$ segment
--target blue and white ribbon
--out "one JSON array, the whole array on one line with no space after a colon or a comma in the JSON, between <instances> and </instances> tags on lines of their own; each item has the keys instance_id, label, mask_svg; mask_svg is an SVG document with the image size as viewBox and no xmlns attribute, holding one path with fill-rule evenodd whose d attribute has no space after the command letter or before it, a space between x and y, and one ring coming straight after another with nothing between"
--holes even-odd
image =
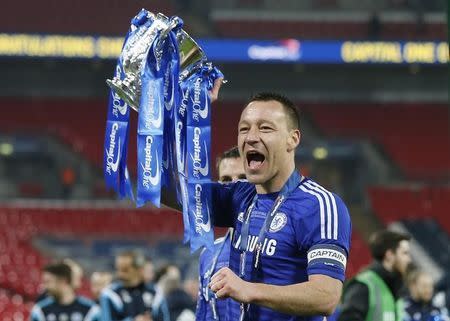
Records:
<instances>
[{"instance_id":1,"label":"blue and white ribbon","mask_svg":"<svg viewBox=\"0 0 450 321\"><path fill-rule=\"evenodd\" d=\"M195 251L204 246L210 248L213 246L214 235L211 222L211 167L211 159L210 155L211 145L211 118L210 105L211 103L209 93L213 86L215 79L223 75L217 69L207 65L202 68L196 73L188 79L187 86L189 90L189 95L187 101L186 133L187 156L186 154L187 174L188 211L190 233L189 237L190 241L191 251Z\"/></svg>"},{"instance_id":2,"label":"blue and white ribbon","mask_svg":"<svg viewBox=\"0 0 450 321\"><path fill-rule=\"evenodd\" d=\"M176 34L182 23L180 18L176 27L165 36L158 31L148 50L143 71L141 75L141 96L139 104L137 139L138 152L137 181L137 206L142 206L149 201L159 208L161 201L161 187L172 194L176 193L178 202L183 209L184 241L190 241L192 252L203 246L211 248L213 244L213 230L211 224L211 160L210 156L211 144L211 116L209 91L213 88L214 81L219 77L224 77L220 71L209 64L204 65L188 78L180 83L180 57ZM129 106L115 93L111 91L108 107L108 116L105 137L104 168L106 184L118 192L120 196L134 198L126 164L129 128ZM132 19L132 27L128 33L125 42L131 37L138 34L141 27L149 28L153 22L145 9ZM115 76L121 79L125 77L122 64L122 58L119 58Z\"/></svg>"},{"instance_id":3,"label":"blue and white ribbon","mask_svg":"<svg viewBox=\"0 0 450 321\"><path fill-rule=\"evenodd\" d=\"M127 157L128 136L129 128L129 107L111 88L109 96L107 119L105 134L104 153L104 175L107 186L114 189L118 193L121 198L128 197L134 199L128 171L126 163ZM122 63L122 58L120 57L117 63L115 73L115 77L122 79L124 78ZM129 31L125 39L125 44L131 32L131 31Z\"/></svg>"},{"instance_id":4,"label":"blue and white ribbon","mask_svg":"<svg viewBox=\"0 0 450 321\"><path fill-rule=\"evenodd\" d=\"M164 138L164 80L166 61L161 59L160 48L160 38L158 34L150 47L142 76L141 98L139 108L137 137L138 143L137 190L137 207L143 206L148 200L156 206L160 208L161 190L161 176Z\"/></svg>"}]
</instances>

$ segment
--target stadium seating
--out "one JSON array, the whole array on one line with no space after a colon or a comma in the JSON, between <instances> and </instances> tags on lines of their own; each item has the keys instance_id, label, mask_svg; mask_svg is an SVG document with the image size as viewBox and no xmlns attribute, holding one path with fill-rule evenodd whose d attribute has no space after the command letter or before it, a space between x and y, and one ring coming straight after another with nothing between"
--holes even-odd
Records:
<instances>
[{"instance_id":1,"label":"stadium seating","mask_svg":"<svg viewBox=\"0 0 450 321\"><path fill-rule=\"evenodd\" d=\"M95 1L79 0L75 6L70 2L50 0L44 0L39 2L29 1L8 1L3 4L0 13L0 29L3 32L26 33L85 34L116 35L124 35L128 29L130 20L142 7L155 12L163 12L167 15L173 15L173 10L170 1L160 0L146 1L142 0L136 1L99 0ZM20 14L20 23L17 23L17 18Z\"/></svg>"},{"instance_id":2,"label":"stadium seating","mask_svg":"<svg viewBox=\"0 0 450 321\"><path fill-rule=\"evenodd\" d=\"M407 178L421 180L446 181L450 176L450 154L448 150L450 143L450 116L448 106L443 104L423 104L387 103L383 104L361 103L353 103L349 104L337 103L324 104L299 102L300 110L308 115L323 134L334 138L338 137L356 139L367 139L379 144L405 175ZM235 137L231 135L229 123L237 123L243 106L243 102L219 102L213 113L213 139L216 143L213 147L213 154L216 154L225 148L236 143ZM219 121L226 118L227 122Z\"/></svg>"},{"instance_id":3,"label":"stadium seating","mask_svg":"<svg viewBox=\"0 0 450 321\"><path fill-rule=\"evenodd\" d=\"M448 129L450 125L448 106L436 104L323 104L300 104L301 109L311 115L313 120L324 134L334 136L371 139L380 144L408 178L420 179L446 180L450 175L450 154L448 150L450 139ZM82 153L97 166L101 166L103 157L104 131L106 116L106 102L102 100L62 100L54 99L25 101L25 100L2 99L0 106L4 111L4 117L0 118L1 131L16 131L20 129L41 133L44 128L49 132L55 134L74 148L74 150ZM213 113L213 136L212 157L235 144L234 129L230 129L230 123L237 124L243 103L237 102L219 102ZM132 173L136 166L136 152L136 142L134 134L136 126L136 113L132 112L131 131L128 163ZM89 122L85 120L89 114ZM220 121L227 118L227 122Z\"/></svg>"},{"instance_id":4,"label":"stadium seating","mask_svg":"<svg viewBox=\"0 0 450 321\"><path fill-rule=\"evenodd\" d=\"M370 252L368 246L364 240L358 232L353 229L352 234L351 246L349 259L347 263L346 277L350 278L357 274L364 267L369 265L371 261L371 257Z\"/></svg>"},{"instance_id":5,"label":"stadium seating","mask_svg":"<svg viewBox=\"0 0 450 321\"><path fill-rule=\"evenodd\" d=\"M356 22L338 21L334 22L314 21L280 20L261 20L257 19L247 20L244 19L240 20L234 19L219 19L214 22L220 36L232 38L281 39L291 38L306 39L319 39L364 40L369 38L369 28L367 22ZM433 40L446 40L446 25L442 23L425 24L420 30L414 23L399 23L385 23L380 31L379 39L388 40L408 40L412 39Z\"/></svg>"},{"instance_id":6,"label":"stadium seating","mask_svg":"<svg viewBox=\"0 0 450 321\"><path fill-rule=\"evenodd\" d=\"M4 108L6 115L0 119L0 125L3 132L8 130L12 132L22 130L29 133L47 133L55 135L73 147L74 151L83 153L87 159L93 162L97 165L100 165L103 157L103 149L104 131L106 120L106 101L94 100L30 100L28 101L3 99L0 104ZM130 149L135 150L136 143L134 139L130 139ZM130 159L136 159L134 154L130 152ZM89 121L85 118L88 117Z\"/></svg>"},{"instance_id":7,"label":"stadium seating","mask_svg":"<svg viewBox=\"0 0 450 321\"><path fill-rule=\"evenodd\" d=\"M324 134L335 137L339 136L359 139L364 138L373 140L381 145L408 178L417 179L430 179L438 181L446 181L450 176L450 155L449 151L450 141L449 129L450 125L449 110L447 105L429 104L400 104L390 103L385 104L305 104L301 108L310 114L315 122Z\"/></svg>"},{"instance_id":8,"label":"stadium seating","mask_svg":"<svg viewBox=\"0 0 450 321\"><path fill-rule=\"evenodd\" d=\"M9 291L5 289L0 288L0 315L2 321L23 321L28 320L29 313L34 302L25 300L22 296L17 294L13 294Z\"/></svg>"},{"instance_id":9,"label":"stadium seating","mask_svg":"<svg viewBox=\"0 0 450 321\"><path fill-rule=\"evenodd\" d=\"M35 298L40 291L40 284L41 268L49 260L31 245L35 237L51 235L59 237L63 239L72 236L87 236L121 238L128 236L148 238L150 234L159 237L182 235L183 228L180 217L172 211L162 210L149 210L87 209L34 209L0 208L0 313L2 321L22 321L27 319L32 304L24 302ZM78 292L85 295L89 293L88 285L85 279L82 289Z\"/></svg>"},{"instance_id":10,"label":"stadium seating","mask_svg":"<svg viewBox=\"0 0 450 321\"><path fill-rule=\"evenodd\" d=\"M415 219L429 217L436 219L447 232L450 233L450 221L447 214L450 213L450 186L436 187L418 187L373 187L369 188L369 195L374 211L385 224L404 219Z\"/></svg>"},{"instance_id":11,"label":"stadium seating","mask_svg":"<svg viewBox=\"0 0 450 321\"><path fill-rule=\"evenodd\" d=\"M180 217L171 211L156 211L152 214L147 211L132 210L90 209L67 209L63 210L49 209L0 209L0 286L9 289L28 298L34 298L39 291L40 269L47 260L36 250L30 245L34 236L43 235L53 235L65 237L72 235L119 236L131 235L136 236L147 236L151 233L158 236L171 235L181 235L183 230ZM25 278L29 282L22 282Z\"/></svg>"},{"instance_id":12,"label":"stadium seating","mask_svg":"<svg viewBox=\"0 0 450 321\"><path fill-rule=\"evenodd\" d=\"M86 0L80 0L77 6L73 6L69 3L50 0L35 2L10 1L5 3L0 12L0 29L4 32L27 33L88 34L115 35L124 35L129 25L129 19L143 7L154 12L162 12L169 16L176 13L172 1L154 0L149 2L142 0L130 2L100 0L93 2ZM272 20L218 17L214 17L212 30L216 30L219 36L238 38L269 38L336 39L366 39L368 35L368 23L364 21L346 21L341 19L334 21L325 21L321 19L311 20L298 20L282 19ZM427 40L446 39L446 23L426 23L419 28L414 22L404 22L400 21L384 23L380 31L380 39L402 40L417 39ZM20 12L22 22L18 25L15 13ZM44 12L51 12L51 18ZM179 13L183 18L183 11ZM22 10L25 5L27 10ZM37 12L41 14L33 14Z\"/></svg>"},{"instance_id":13,"label":"stadium seating","mask_svg":"<svg viewBox=\"0 0 450 321\"><path fill-rule=\"evenodd\" d=\"M81 153L90 161L100 167L103 161L104 134L106 119L107 104L106 100L94 99L87 100L81 99L46 99L28 100L8 99L0 100L0 107L4 112L4 117L0 117L0 127L3 132L15 132L20 131L30 133L45 133L52 134L71 146L74 151ZM219 121L226 118L232 123L237 124L242 104L233 104L220 103L218 107L212 115L213 121L213 126L212 130L214 141L212 148L212 160L220 153L236 144L235 129L230 130L230 123ZM137 113L131 112L131 131L129 142L128 165L133 176L136 166L136 142L136 127Z\"/></svg>"},{"instance_id":14,"label":"stadium seating","mask_svg":"<svg viewBox=\"0 0 450 321\"><path fill-rule=\"evenodd\" d=\"M416 219L403 220L402 222L412 236L424 249L430 256L434 258L444 271L447 270L450 265L450 234L442 229L442 228L434 219L426 218Z\"/></svg>"}]
</instances>

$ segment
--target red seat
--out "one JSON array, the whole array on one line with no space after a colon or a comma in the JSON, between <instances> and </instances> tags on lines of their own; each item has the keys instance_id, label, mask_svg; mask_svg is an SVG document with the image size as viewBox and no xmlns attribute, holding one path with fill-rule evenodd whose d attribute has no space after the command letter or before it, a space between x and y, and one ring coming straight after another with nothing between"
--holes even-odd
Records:
<instances>
[{"instance_id":1,"label":"red seat","mask_svg":"<svg viewBox=\"0 0 450 321\"><path fill-rule=\"evenodd\" d=\"M421 186L417 187L371 187L369 190L369 195L373 208L375 212L385 224L404 219L410 219L428 217L434 217L450 234L450 224L448 218L448 213L450 213L450 187L434 187Z\"/></svg>"},{"instance_id":2,"label":"red seat","mask_svg":"<svg viewBox=\"0 0 450 321\"><path fill-rule=\"evenodd\" d=\"M23 10L24 2L18 1L13 1L5 2L0 13L0 29L4 32L12 32L19 33L23 32L34 33L79 34L124 35L128 29L131 18L143 7L154 12L162 12L169 16L173 14L174 10L171 5L170 1L158 0L147 1L143 0L127 1L115 1L97 0L92 2L87 0L79 0L76 6L72 6L69 2L48 0L43 0L38 3L34 2L26 3L27 10ZM21 12L21 19L20 23L12 17L11 12Z\"/></svg>"},{"instance_id":3,"label":"red seat","mask_svg":"<svg viewBox=\"0 0 450 321\"><path fill-rule=\"evenodd\" d=\"M371 262L371 258L370 251L367 244L359 234L358 232L353 230L352 235L351 246L349 259L347 263L347 267L346 274L347 279L352 277Z\"/></svg>"},{"instance_id":4,"label":"red seat","mask_svg":"<svg viewBox=\"0 0 450 321\"><path fill-rule=\"evenodd\" d=\"M234 38L279 39L291 38L306 39L328 39L359 40L368 38L368 23L364 21L313 21L291 20L276 20L233 18L217 18L214 22L220 35L224 37ZM433 23L425 24L423 28L419 30L414 22L404 22L400 23L384 22L380 34L380 38L386 40L415 40L419 39L424 40L446 40L446 23Z\"/></svg>"},{"instance_id":5,"label":"red seat","mask_svg":"<svg viewBox=\"0 0 450 321\"><path fill-rule=\"evenodd\" d=\"M400 167L407 177L415 179L428 179L440 181L446 181L450 176L450 155L448 147L450 143L450 136L448 130L450 126L449 110L447 105L431 104L306 104L301 108L312 115L314 121L324 133L330 136L336 136L357 138L365 137L380 144Z\"/></svg>"}]
</instances>

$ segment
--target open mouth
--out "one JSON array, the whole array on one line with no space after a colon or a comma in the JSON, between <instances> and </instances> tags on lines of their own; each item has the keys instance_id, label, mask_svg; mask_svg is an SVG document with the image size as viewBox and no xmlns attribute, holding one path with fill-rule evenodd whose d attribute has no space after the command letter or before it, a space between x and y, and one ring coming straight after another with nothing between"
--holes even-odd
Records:
<instances>
[{"instance_id":1,"label":"open mouth","mask_svg":"<svg viewBox=\"0 0 450 321\"><path fill-rule=\"evenodd\" d=\"M265 156L262 154L256 151L250 151L248 152L247 152L246 156L248 167L251 169L257 169L261 167L265 160Z\"/></svg>"}]
</instances>

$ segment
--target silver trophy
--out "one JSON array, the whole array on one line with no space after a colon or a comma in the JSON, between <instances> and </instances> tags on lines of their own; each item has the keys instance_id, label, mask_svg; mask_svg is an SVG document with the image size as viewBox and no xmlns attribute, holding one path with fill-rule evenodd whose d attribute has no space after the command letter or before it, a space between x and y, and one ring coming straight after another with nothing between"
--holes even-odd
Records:
<instances>
[{"instance_id":1,"label":"silver trophy","mask_svg":"<svg viewBox=\"0 0 450 321\"><path fill-rule=\"evenodd\" d=\"M156 15L147 11L147 18L153 21L151 24L138 27L132 25L131 30L135 32L129 36L122 50L121 56L122 60L123 70L125 76L122 80L119 74L112 79L107 79L106 81L109 87L133 109L138 111L141 94L141 77L145 64L148 50L159 34L159 42L157 48L167 36L179 23L179 18L175 17L171 19L160 13ZM206 60L206 57L203 51L195 41L183 30L179 29L176 34L177 41L179 46L180 62L180 81L184 80L201 67Z\"/></svg>"}]
</instances>

